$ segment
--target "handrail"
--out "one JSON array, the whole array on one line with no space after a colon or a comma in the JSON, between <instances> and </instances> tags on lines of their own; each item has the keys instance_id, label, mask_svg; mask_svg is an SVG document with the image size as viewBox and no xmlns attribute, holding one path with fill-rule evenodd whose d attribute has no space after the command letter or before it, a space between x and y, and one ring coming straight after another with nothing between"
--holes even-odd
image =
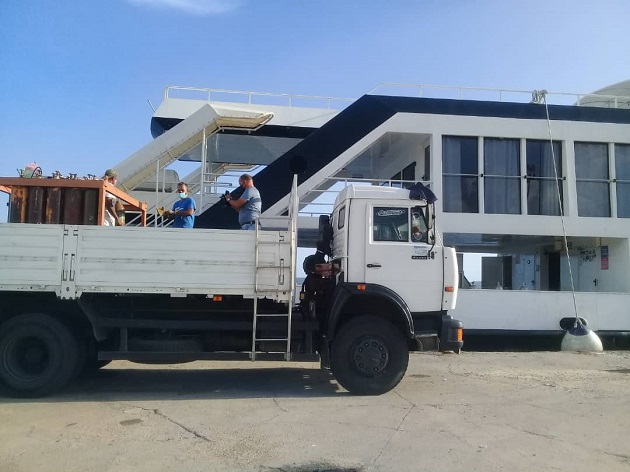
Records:
<instances>
[{"instance_id":1,"label":"handrail","mask_svg":"<svg viewBox=\"0 0 630 472\"><path fill-rule=\"evenodd\" d=\"M211 97L214 94L243 95L247 97L247 104L255 104L255 97L270 97L288 99L288 107L301 106L293 104L295 99L303 99L325 101L326 105L325 109L333 109L332 102L348 102L348 105L357 99L350 98L296 94L286 94L266 92L258 92L208 88L204 88L177 86L166 86L164 94L164 99L169 99L171 90L179 90L197 92L202 92L207 94L206 101L228 101ZM313 108L320 108L318 107L310 107Z\"/></svg>"},{"instance_id":2,"label":"handrail","mask_svg":"<svg viewBox=\"0 0 630 472\"><path fill-rule=\"evenodd\" d=\"M212 88L203 88L172 85L165 87L164 98L167 99L171 96L170 92L176 90L206 93L206 101L224 102L228 100L213 96L213 94L242 95L247 98L247 104L256 104L256 97L270 97L286 99L289 107L306 107L293 103L297 99L317 100L326 102L324 109L336 109L331 105L335 102L347 102L347 104L354 102L357 98L350 98L310 95L246 91ZM465 92L472 93L476 92L497 94L496 101L502 102L507 101L504 94L521 94L527 97L521 102L531 102L533 90L529 90L505 88L495 88L408 83L383 82L379 84L366 94L375 94L382 93L385 88L389 87L402 89L407 88L417 89L417 96L422 97L424 92L429 90L452 91L458 92L458 99L464 99ZM630 96L618 95L611 95L592 93L582 93L547 91L547 98L557 97L568 99L575 106L585 106L594 101L608 101L613 109L622 106L630 106ZM388 95L409 96L409 93L399 93L401 94L384 93ZM509 101L515 101L513 95ZM436 98L453 98L448 96ZM314 105L310 108L319 108ZM483 99L488 100L487 96Z\"/></svg>"},{"instance_id":3,"label":"handrail","mask_svg":"<svg viewBox=\"0 0 630 472\"><path fill-rule=\"evenodd\" d=\"M489 92L498 94L498 102L504 102L504 94L525 94L528 98L527 102L531 102L533 98L533 90L476 87L456 86L425 84L401 83L381 83L367 93L370 94L376 94L378 90L388 87L408 88L417 89L419 98L423 96L423 91L431 89L442 90L453 90L459 92L459 99L464 99L464 92ZM610 95L591 93L587 94L583 93L561 92L547 91L547 97L554 96L573 98L573 105L578 106L583 106L589 103L584 99L597 99L597 101L604 101L609 100L613 108L618 108L621 104L630 105L630 96L617 95ZM442 97L445 98L453 98L451 97Z\"/></svg>"}]
</instances>

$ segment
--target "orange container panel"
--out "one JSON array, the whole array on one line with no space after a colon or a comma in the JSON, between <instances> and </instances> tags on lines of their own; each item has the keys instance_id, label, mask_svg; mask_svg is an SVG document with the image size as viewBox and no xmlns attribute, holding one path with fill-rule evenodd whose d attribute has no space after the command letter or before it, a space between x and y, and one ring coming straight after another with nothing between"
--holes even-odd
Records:
<instances>
[{"instance_id":1,"label":"orange container panel","mask_svg":"<svg viewBox=\"0 0 630 472\"><path fill-rule=\"evenodd\" d=\"M141 202L122 191L101 180L59 179L46 178L34 179L7 177L0 177L0 192L10 194L9 213L9 222L14 223L93 225L102 224L106 193L110 192L120 201L124 202L124 207L119 210L122 215L126 211L140 211L143 227L146 223L146 203Z\"/></svg>"}]
</instances>

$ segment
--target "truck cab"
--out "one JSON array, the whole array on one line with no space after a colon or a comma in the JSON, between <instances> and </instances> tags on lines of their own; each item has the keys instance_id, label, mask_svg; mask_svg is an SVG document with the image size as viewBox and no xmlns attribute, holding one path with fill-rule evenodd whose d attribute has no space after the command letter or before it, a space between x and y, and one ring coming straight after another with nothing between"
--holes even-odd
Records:
<instances>
[{"instance_id":1,"label":"truck cab","mask_svg":"<svg viewBox=\"0 0 630 472\"><path fill-rule=\"evenodd\" d=\"M309 315L320 320L322 340L320 352L338 381L348 390L365 394L378 394L389 390L399 382L406 370L409 350L436 350L460 352L462 345L462 323L448 315L448 311L455 308L457 296L457 261L454 249L437 244L433 203L430 190L420 185L419 190L350 185L338 194L332 216L320 218L318 249L330 255L330 264L319 264L320 270L312 270L305 284Z\"/></svg>"},{"instance_id":2,"label":"truck cab","mask_svg":"<svg viewBox=\"0 0 630 472\"><path fill-rule=\"evenodd\" d=\"M340 275L346 282L378 285L392 289L404 300L411 313L425 313L451 310L455 308L457 295L457 263L454 249L436 245L433 205L425 200L410 200L408 190L389 187L348 186L338 196L331 221L334 233L332 257L340 266Z\"/></svg>"}]
</instances>

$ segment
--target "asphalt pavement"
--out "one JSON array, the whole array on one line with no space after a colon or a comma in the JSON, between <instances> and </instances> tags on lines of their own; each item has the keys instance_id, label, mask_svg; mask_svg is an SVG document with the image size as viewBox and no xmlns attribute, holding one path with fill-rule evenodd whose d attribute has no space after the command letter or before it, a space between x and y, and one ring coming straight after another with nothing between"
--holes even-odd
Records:
<instances>
[{"instance_id":1,"label":"asphalt pavement","mask_svg":"<svg viewBox=\"0 0 630 472\"><path fill-rule=\"evenodd\" d=\"M418 471L630 471L630 351L613 351L600 354L553 352L515 353L464 352L460 354L412 353L407 374L397 389L378 397L363 397L347 394L319 364L256 362L201 362L164 366L147 366L119 361L78 382L54 397L32 400L0 398L0 472L80 472L241 471L247 472Z\"/></svg>"}]
</instances>

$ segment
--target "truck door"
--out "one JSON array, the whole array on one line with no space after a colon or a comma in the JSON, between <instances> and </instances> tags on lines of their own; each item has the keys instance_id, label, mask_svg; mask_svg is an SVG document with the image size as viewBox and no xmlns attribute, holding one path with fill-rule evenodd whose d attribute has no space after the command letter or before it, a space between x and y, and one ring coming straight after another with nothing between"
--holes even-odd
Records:
<instances>
[{"instance_id":1,"label":"truck door","mask_svg":"<svg viewBox=\"0 0 630 472\"><path fill-rule=\"evenodd\" d=\"M420 312L440 310L443 290L443 260L442 248L437 246L433 247L428 243L426 225L422 216L424 208L420 207L396 205L385 205L381 203L367 204L367 230L365 250L365 282L387 286L403 298L412 312Z\"/></svg>"}]
</instances>

